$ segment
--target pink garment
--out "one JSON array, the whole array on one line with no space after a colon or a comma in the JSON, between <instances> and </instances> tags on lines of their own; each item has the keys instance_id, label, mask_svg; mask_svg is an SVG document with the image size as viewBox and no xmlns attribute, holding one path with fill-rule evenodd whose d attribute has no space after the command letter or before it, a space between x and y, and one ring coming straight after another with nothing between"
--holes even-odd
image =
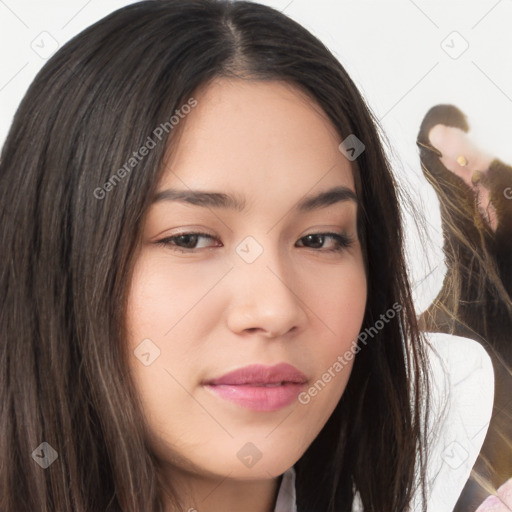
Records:
<instances>
[{"instance_id":1,"label":"pink garment","mask_svg":"<svg viewBox=\"0 0 512 512\"><path fill-rule=\"evenodd\" d=\"M483 502L478 508L476 512L509 512L512 508L512 479L509 479L506 483L499 488L496 495L492 495Z\"/></svg>"}]
</instances>

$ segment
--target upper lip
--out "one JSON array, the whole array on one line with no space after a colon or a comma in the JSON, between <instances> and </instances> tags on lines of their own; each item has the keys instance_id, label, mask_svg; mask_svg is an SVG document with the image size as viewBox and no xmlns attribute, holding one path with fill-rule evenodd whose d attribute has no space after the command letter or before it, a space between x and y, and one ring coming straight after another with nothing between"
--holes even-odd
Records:
<instances>
[{"instance_id":1,"label":"upper lip","mask_svg":"<svg viewBox=\"0 0 512 512\"><path fill-rule=\"evenodd\" d=\"M228 373L218 378L206 381L206 384L213 385L246 385L250 384L259 385L269 384L290 383L302 384L307 382L307 377L295 367L287 363L281 363L273 366L268 366L257 364L244 367Z\"/></svg>"}]
</instances>

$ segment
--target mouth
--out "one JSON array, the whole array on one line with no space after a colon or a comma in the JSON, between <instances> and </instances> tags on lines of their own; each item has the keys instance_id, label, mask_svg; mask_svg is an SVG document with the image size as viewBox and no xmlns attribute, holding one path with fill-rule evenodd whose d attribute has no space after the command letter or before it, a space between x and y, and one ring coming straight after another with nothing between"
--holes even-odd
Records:
<instances>
[{"instance_id":1,"label":"mouth","mask_svg":"<svg viewBox=\"0 0 512 512\"><path fill-rule=\"evenodd\" d=\"M244 408L264 412L270 412L279 410L290 405L296 400L298 395L307 383L307 377L295 367L286 363L282 363L274 366L252 365L239 369L214 379L203 382L204 388L218 397L236 404Z\"/></svg>"}]
</instances>

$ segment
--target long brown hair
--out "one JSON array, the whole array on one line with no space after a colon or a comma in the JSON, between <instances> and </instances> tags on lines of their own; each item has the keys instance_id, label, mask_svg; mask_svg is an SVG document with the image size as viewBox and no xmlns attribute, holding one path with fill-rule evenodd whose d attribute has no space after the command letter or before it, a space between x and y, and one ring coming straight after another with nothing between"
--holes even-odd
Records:
<instances>
[{"instance_id":1,"label":"long brown hair","mask_svg":"<svg viewBox=\"0 0 512 512\"><path fill-rule=\"evenodd\" d=\"M298 512L350 512L357 489L366 512L406 511L417 484L415 474L425 475L425 417L427 362L414 311L403 252L403 235L396 185L385 156L373 116L345 70L325 46L302 27L275 9L253 3L206 0L168 0L138 2L115 12L79 34L56 53L38 74L18 109L2 153L0 172L1 223L0 306L0 511L163 511L163 499L157 468L146 442L144 419L126 369L125 336L126 294L145 216L162 169L163 152L174 143L171 129L154 148L101 199L95 191L110 179L152 132L193 96L195 89L217 76L237 76L257 80L284 80L303 89L320 105L338 131L341 140L354 133L367 147L352 165L360 205L358 226L367 265L368 297L363 329L385 324L358 353L345 393L322 431L295 466ZM43 471L30 456L44 440L58 452L58 460ZM384 323L379 319L397 303L395 320Z\"/></svg>"}]
</instances>

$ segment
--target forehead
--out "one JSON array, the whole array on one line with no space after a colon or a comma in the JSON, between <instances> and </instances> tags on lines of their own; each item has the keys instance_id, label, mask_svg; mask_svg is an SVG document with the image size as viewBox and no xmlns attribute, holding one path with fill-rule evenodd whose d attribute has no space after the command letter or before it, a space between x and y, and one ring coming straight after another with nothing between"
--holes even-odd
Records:
<instances>
[{"instance_id":1,"label":"forehead","mask_svg":"<svg viewBox=\"0 0 512 512\"><path fill-rule=\"evenodd\" d=\"M341 139L335 128L319 105L296 86L280 81L270 81L218 78L194 93L197 106L188 113L181 123L177 138L171 142L162 180L162 187L219 188L244 189L251 194L266 193L271 189L289 193L295 191L303 193L317 185L322 188L338 185L354 188L351 164L338 149Z\"/></svg>"}]
</instances>

